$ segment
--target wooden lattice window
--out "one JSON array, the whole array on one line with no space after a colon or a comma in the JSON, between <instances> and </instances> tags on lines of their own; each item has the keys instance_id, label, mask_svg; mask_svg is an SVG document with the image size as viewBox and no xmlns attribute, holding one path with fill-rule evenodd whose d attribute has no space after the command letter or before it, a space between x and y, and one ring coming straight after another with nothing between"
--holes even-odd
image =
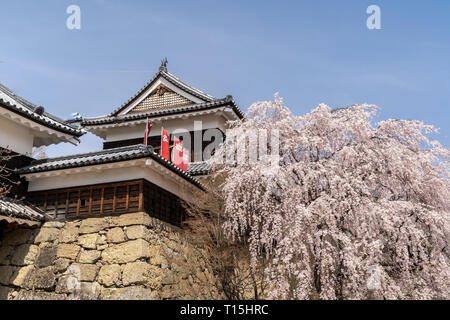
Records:
<instances>
[{"instance_id":1,"label":"wooden lattice window","mask_svg":"<svg viewBox=\"0 0 450 320\"><path fill-rule=\"evenodd\" d=\"M81 218L95 216L115 215L130 212L134 212L145 211L151 216L175 225L180 225L186 215L179 199L173 194L146 180L133 180L123 182L95 185L54 190L31 192L27 194L26 200L51 216L73 218Z\"/></svg>"}]
</instances>

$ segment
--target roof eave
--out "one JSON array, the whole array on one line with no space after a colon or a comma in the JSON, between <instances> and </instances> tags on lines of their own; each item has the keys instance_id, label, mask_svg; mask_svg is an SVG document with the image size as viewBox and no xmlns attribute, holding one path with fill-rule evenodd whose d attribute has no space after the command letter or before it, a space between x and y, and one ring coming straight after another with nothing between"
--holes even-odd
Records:
<instances>
[{"instance_id":1,"label":"roof eave","mask_svg":"<svg viewBox=\"0 0 450 320\"><path fill-rule=\"evenodd\" d=\"M77 168L113 163L143 159L147 158L151 158L178 175L197 187L203 190L205 190L201 183L187 173L183 171L170 162L156 154L151 147L145 147L142 145L136 145L134 149L142 148L142 154L129 157L112 158L105 160L99 160L83 163L65 165L51 166L53 167L37 170L33 170L33 166L42 163L51 163L51 161L69 159L78 155L51 159L46 159L34 162L30 165L19 170L19 173L24 177L31 174L47 172L61 170ZM113 149L109 149L107 153L113 153ZM81 157L90 154L85 154L77 156ZM131 151L134 148L130 148Z\"/></svg>"},{"instance_id":2,"label":"roof eave","mask_svg":"<svg viewBox=\"0 0 450 320\"><path fill-rule=\"evenodd\" d=\"M161 69L155 74L153 78L149 81L139 90L130 98L118 108L112 112L107 116L117 116L139 97L143 93L147 90L157 81L159 77L162 77L180 89L185 91L202 100L206 102L211 102L217 99L185 83L170 73L165 69Z\"/></svg>"},{"instance_id":3,"label":"roof eave","mask_svg":"<svg viewBox=\"0 0 450 320\"><path fill-rule=\"evenodd\" d=\"M109 117L93 119L84 119L81 124L87 131L89 127L96 127L104 125L119 123L130 122L142 119L150 118L156 118L181 114L200 112L204 110L214 109L221 107L231 107L232 110L239 119L243 119L244 115L232 98L227 97L227 98L208 103L203 104L198 104L190 106L180 108L170 109L164 109L156 111L152 111L143 113L139 113L125 117L120 118L114 117Z\"/></svg>"},{"instance_id":4,"label":"roof eave","mask_svg":"<svg viewBox=\"0 0 450 320\"><path fill-rule=\"evenodd\" d=\"M62 133L69 135L73 137L79 137L83 136L86 132L82 128L80 129L73 128L66 124L60 124L60 126L65 126L70 129L67 129L52 125L42 119L38 118L38 115L34 115L30 110L29 114L22 111L15 105L1 99L0 100L0 106L26 119L53 130Z\"/></svg>"}]
</instances>

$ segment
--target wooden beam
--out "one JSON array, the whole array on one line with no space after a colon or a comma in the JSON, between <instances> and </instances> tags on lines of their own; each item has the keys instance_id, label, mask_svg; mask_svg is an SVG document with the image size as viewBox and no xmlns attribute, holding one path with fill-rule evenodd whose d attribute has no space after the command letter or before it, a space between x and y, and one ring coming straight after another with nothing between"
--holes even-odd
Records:
<instances>
[{"instance_id":1,"label":"wooden beam","mask_svg":"<svg viewBox=\"0 0 450 320\"><path fill-rule=\"evenodd\" d=\"M54 215L55 219L58 211L59 202L58 199L58 193L56 193L55 196L55 208Z\"/></svg>"},{"instance_id":2,"label":"wooden beam","mask_svg":"<svg viewBox=\"0 0 450 320\"><path fill-rule=\"evenodd\" d=\"M67 190L66 193L66 207L65 212L66 216L68 214L69 206L69 194L70 194Z\"/></svg>"},{"instance_id":3,"label":"wooden beam","mask_svg":"<svg viewBox=\"0 0 450 320\"><path fill-rule=\"evenodd\" d=\"M143 181L140 181L139 186L139 209L137 210L142 211L143 209Z\"/></svg>"},{"instance_id":4,"label":"wooden beam","mask_svg":"<svg viewBox=\"0 0 450 320\"><path fill-rule=\"evenodd\" d=\"M90 192L89 203L88 214L90 215L92 211L92 198L93 190L91 187Z\"/></svg>"},{"instance_id":5,"label":"wooden beam","mask_svg":"<svg viewBox=\"0 0 450 320\"><path fill-rule=\"evenodd\" d=\"M78 192L77 208L76 213L77 218L79 215L80 208L81 202L81 188Z\"/></svg>"},{"instance_id":6,"label":"wooden beam","mask_svg":"<svg viewBox=\"0 0 450 320\"><path fill-rule=\"evenodd\" d=\"M103 213L103 209L104 197L104 191L105 187L104 187L100 190L102 190L101 193L101 198L100 211L100 215L104 214Z\"/></svg>"},{"instance_id":7,"label":"wooden beam","mask_svg":"<svg viewBox=\"0 0 450 320\"><path fill-rule=\"evenodd\" d=\"M114 213L116 210L116 200L117 186L114 186L113 201L113 208L112 212Z\"/></svg>"},{"instance_id":8,"label":"wooden beam","mask_svg":"<svg viewBox=\"0 0 450 320\"><path fill-rule=\"evenodd\" d=\"M125 210L128 211L129 205L129 198L130 186L131 185L127 184L126 199L126 206Z\"/></svg>"}]
</instances>

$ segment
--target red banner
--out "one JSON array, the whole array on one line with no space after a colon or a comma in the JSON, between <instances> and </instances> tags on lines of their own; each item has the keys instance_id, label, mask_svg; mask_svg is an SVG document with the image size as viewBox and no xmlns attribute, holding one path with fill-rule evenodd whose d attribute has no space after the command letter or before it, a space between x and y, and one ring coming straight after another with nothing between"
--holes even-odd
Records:
<instances>
[{"instance_id":1,"label":"red banner","mask_svg":"<svg viewBox=\"0 0 450 320\"><path fill-rule=\"evenodd\" d=\"M183 169L186 173L187 172L189 164L190 157L189 159L190 152L187 149L183 148Z\"/></svg>"},{"instance_id":2,"label":"red banner","mask_svg":"<svg viewBox=\"0 0 450 320\"><path fill-rule=\"evenodd\" d=\"M174 138L173 158L173 161L174 165L181 169L183 169L183 149L182 142L178 139L175 136Z\"/></svg>"},{"instance_id":3,"label":"red banner","mask_svg":"<svg viewBox=\"0 0 450 320\"><path fill-rule=\"evenodd\" d=\"M161 141L161 156L167 160L170 161L170 152L169 150L170 136L167 132L167 131L162 128Z\"/></svg>"},{"instance_id":4,"label":"red banner","mask_svg":"<svg viewBox=\"0 0 450 320\"><path fill-rule=\"evenodd\" d=\"M147 146L148 144L148 138L150 134L151 129L153 125L152 124L149 120L148 118L147 121L144 137L144 142L143 144Z\"/></svg>"}]
</instances>

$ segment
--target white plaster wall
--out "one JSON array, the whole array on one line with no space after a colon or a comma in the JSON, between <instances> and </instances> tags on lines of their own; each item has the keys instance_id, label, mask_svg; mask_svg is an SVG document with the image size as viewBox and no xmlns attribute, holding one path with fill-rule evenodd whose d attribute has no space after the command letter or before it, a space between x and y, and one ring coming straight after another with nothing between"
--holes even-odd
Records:
<instances>
[{"instance_id":1,"label":"white plaster wall","mask_svg":"<svg viewBox=\"0 0 450 320\"><path fill-rule=\"evenodd\" d=\"M31 154L33 146L33 142L34 136L30 133L30 129L17 123L5 118L0 117L0 147L7 148L11 150L20 154L29 155Z\"/></svg>"},{"instance_id":2,"label":"white plaster wall","mask_svg":"<svg viewBox=\"0 0 450 320\"><path fill-rule=\"evenodd\" d=\"M162 123L158 122L153 124L150 136L157 136L161 135L161 127L168 131L169 135L178 129L185 129L188 131L194 131L194 121L202 121L202 130L218 128L224 132L226 127L226 122L225 118L216 114L212 114L210 115L193 117L186 119L176 119L165 121ZM143 138L146 124L142 124L131 127L120 127L107 129L106 142L125 140L130 139Z\"/></svg>"}]
</instances>

